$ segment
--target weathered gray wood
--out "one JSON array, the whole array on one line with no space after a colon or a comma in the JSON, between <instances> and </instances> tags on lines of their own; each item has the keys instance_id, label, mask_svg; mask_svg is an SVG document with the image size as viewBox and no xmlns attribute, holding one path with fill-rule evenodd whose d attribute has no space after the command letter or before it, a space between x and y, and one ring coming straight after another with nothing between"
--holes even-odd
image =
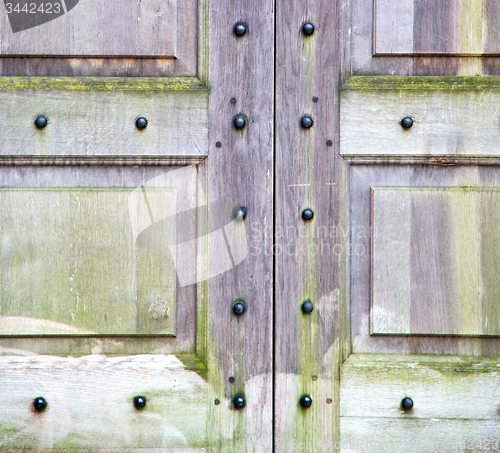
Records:
<instances>
[{"instance_id":1,"label":"weathered gray wood","mask_svg":"<svg viewBox=\"0 0 500 453\"><path fill-rule=\"evenodd\" d=\"M189 22L190 17L180 16L176 0L156 0L138 3L134 0L108 0L104 2L94 2L87 0L80 0L76 6L65 14L41 25L15 33L7 20L0 22L0 55L85 56L146 56L177 57L177 35L182 31L185 35L191 31L192 42L196 42L196 27L178 30L178 25ZM29 20L33 15L12 12L14 23ZM196 17L196 2L188 1L192 11L190 15ZM52 11L56 11L58 2L53 2ZM14 8L17 2L11 2Z\"/></svg>"},{"instance_id":2,"label":"weathered gray wood","mask_svg":"<svg viewBox=\"0 0 500 453\"><path fill-rule=\"evenodd\" d=\"M411 283L411 212L410 193L406 191L396 191L397 196L393 196L395 191L376 189L372 189L371 213L372 217L371 230L371 243L372 265L371 273L372 299L370 311L371 333L410 333Z\"/></svg>"},{"instance_id":3,"label":"weathered gray wood","mask_svg":"<svg viewBox=\"0 0 500 453\"><path fill-rule=\"evenodd\" d=\"M458 78L442 79L438 77L420 78L396 78L393 82L387 78L355 77L343 87L341 106L341 154L347 157L370 156L453 156L462 157L471 156L480 157L497 156L498 124L497 106L500 95L497 78ZM401 128L401 118L409 116L415 121L410 129Z\"/></svg>"},{"instance_id":4,"label":"weathered gray wood","mask_svg":"<svg viewBox=\"0 0 500 453\"><path fill-rule=\"evenodd\" d=\"M340 451L384 451L391 452L402 451L411 445L410 451L426 452L432 450L432 441L439 451L446 450L446 442L483 441L499 441L498 436L499 365L496 359L444 356L386 355L354 354L341 366L341 438L343 445ZM414 404L413 410L406 412L400 409L401 400L405 397L412 397ZM442 443L439 450L437 442Z\"/></svg>"},{"instance_id":5,"label":"weathered gray wood","mask_svg":"<svg viewBox=\"0 0 500 453\"><path fill-rule=\"evenodd\" d=\"M144 249L137 246L133 223L139 224L150 218L141 201L134 199L132 189L75 189L0 190L1 222L0 239L2 243L0 268L2 287L0 298L0 335L51 334L175 334L175 273L174 262L167 247L160 245L155 249ZM165 217L175 214L176 207L175 190L168 189L149 189L143 193L152 209L162 206ZM175 244L175 228L165 229L165 241Z\"/></svg>"},{"instance_id":6,"label":"weathered gray wood","mask_svg":"<svg viewBox=\"0 0 500 453\"><path fill-rule=\"evenodd\" d=\"M372 264L370 237L371 188L382 187L398 188L402 190L412 187L428 192L460 191L460 188L473 187L468 193L476 193L476 189L483 188L480 192L484 194L484 207L475 208L476 215L465 210L460 214L463 202L451 204L442 203L414 206L411 211L418 214L418 223L433 240L426 246L425 233L412 230L414 242L420 237L420 245L413 244L413 262L422 268L434 260L437 278L421 283L424 287L432 282L434 288L449 295L460 294L467 300L469 288L459 285L456 274L450 274L448 262L456 262L457 253L466 253L460 250L461 233L459 225L464 227L464 238L470 223L476 221L478 230L487 240L480 245L481 250L487 251L487 255L478 261L485 288L492 289L481 293L481 310L477 309L478 305L465 302L462 309L458 298L448 305L442 303L432 306L433 311L439 309L440 316L429 316L430 307L419 309L417 305L413 305L411 316L416 316L425 327L440 326L449 327L445 320L449 318L457 332L460 327L457 320L464 315L464 328L468 329L469 324L465 320L471 317L471 309L488 317L488 329L498 325L498 316L495 307L496 282L494 268L498 255L498 247L491 242L498 242L496 230L490 222L496 223L497 209L489 193L496 193L500 183L500 173L495 166L445 166L381 165L351 165L350 198L353 202L350 213L351 237L351 320L353 351L357 353L376 352L426 354L444 354L498 356L500 349L500 339L496 337L488 338L482 337L432 336L370 335L370 311L371 283L370 276ZM463 281L468 281L470 271L474 270L468 257L461 270ZM457 224L456 235L450 234L449 225ZM419 247L428 251L419 258ZM478 280L474 282L477 297ZM439 244L438 253L432 244ZM477 242L478 234L471 237ZM487 214L492 208L495 214ZM423 291L416 291L413 297ZM488 335L486 328L483 335ZM448 269L444 273L441 268Z\"/></svg>"},{"instance_id":7,"label":"weathered gray wood","mask_svg":"<svg viewBox=\"0 0 500 453\"><path fill-rule=\"evenodd\" d=\"M344 200L342 196L346 183L345 163L338 157L338 85L349 68L348 25L349 1L277 1L276 64L276 163L275 302L275 450L282 452L295 451L297 443L313 441L331 446L339 440L338 367L349 350L349 323L347 317L346 256L345 237L338 232L347 230ZM310 115L315 122L311 129L301 129L300 122L302 115ZM307 393L314 399L310 409L300 408L299 398ZM314 311L309 316L302 313L300 304L309 299L314 305ZM300 29L306 21L315 25L314 35L305 36ZM314 210L314 219L307 223L300 217L305 207Z\"/></svg>"},{"instance_id":8,"label":"weathered gray wood","mask_svg":"<svg viewBox=\"0 0 500 453\"><path fill-rule=\"evenodd\" d=\"M491 266L500 260L500 252L497 247L498 233L496 228L487 214L499 212L500 193L498 188L487 189L482 187L429 189L417 188L372 188L373 221L371 333L458 335L500 335L500 327L498 323L496 296L500 290L496 276L492 278Z\"/></svg>"},{"instance_id":9,"label":"weathered gray wood","mask_svg":"<svg viewBox=\"0 0 500 453\"><path fill-rule=\"evenodd\" d=\"M252 1L217 0L208 2L209 29L208 46L210 51L208 81L210 89L209 110L209 156L203 165L210 200L227 203L224 210L209 210L206 221L208 225L218 224L220 217L231 216L233 209L239 206L247 207L246 221L232 225L238 230L227 233L228 241L234 234L246 237L248 242L253 234L263 234L263 243L257 253L250 253L238 265L239 250L233 255L234 267L200 285L200 299L198 315L198 336L207 340L197 342L198 354L208 366L208 378L210 385L210 398L208 444L209 451L230 453L244 451L265 452L273 450L273 358L273 268L272 245L273 211L273 183L274 29L274 2L270 0ZM210 252L207 270L221 264L222 247L209 237L207 248ZM238 297L245 301L248 310L240 317L235 317L231 306ZM227 401L239 394L245 394L246 406L243 410L235 410ZM241 112L249 119L245 130L237 130L233 124L233 117ZM235 37L232 26L239 21L246 22L248 31L240 38ZM214 399L219 399L222 404L214 405Z\"/></svg>"},{"instance_id":10,"label":"weathered gray wood","mask_svg":"<svg viewBox=\"0 0 500 453\"><path fill-rule=\"evenodd\" d=\"M0 393L0 450L12 451L18 449L39 451L49 449L71 451L104 451L108 449L132 451L151 449L155 451L196 452L206 451L207 421L207 383L197 372L188 370L181 360L172 355L148 355L117 357L106 357L99 354L78 358L64 358L49 356L23 357L0 357L0 378L2 382ZM49 405L43 413L37 413L33 407L33 399L42 395ZM140 411L134 408L133 399L139 395L146 397L146 407Z\"/></svg>"},{"instance_id":11,"label":"weathered gray wood","mask_svg":"<svg viewBox=\"0 0 500 453\"><path fill-rule=\"evenodd\" d=\"M13 155L149 155L198 156L207 154L207 103L208 93L197 79L181 78L168 81L160 79L87 79L73 80L65 78L49 79L5 78L0 81L0 102L2 107L0 113L0 134L2 138L2 154ZM38 115L45 115L49 124L41 131L33 124ZM135 124L137 118L142 116L148 120L147 129L139 130Z\"/></svg>"},{"instance_id":12,"label":"weathered gray wood","mask_svg":"<svg viewBox=\"0 0 500 453\"><path fill-rule=\"evenodd\" d=\"M177 201L175 208L177 212L196 207L196 167L171 167L167 169L163 167L74 167L70 166L12 167L0 167L1 186L8 192L15 192L14 188L23 188L24 193L68 193L77 189L95 194L97 190L88 187L114 188L100 190L111 193L122 192L128 194L123 209L123 222L114 224L115 234L120 238L120 233L131 229L130 220L124 221L128 211L128 198L138 189L144 201L143 193L160 192L167 186L169 192L175 189ZM196 326L196 288L192 286L183 287L176 283L173 288L169 284L164 291L174 291L174 298L178 303L171 318L177 325L176 338L161 340L156 331L149 337L134 338L117 335L111 337L54 339L46 338L1 338L0 345L4 351L13 350L23 354L46 353L77 355L96 353L116 354L157 353L182 353L194 351ZM79 253L74 252L74 258L84 265L86 256L91 260L103 255L102 266L106 265L105 250L111 258L111 268L107 272L111 275L118 274L122 266L133 266L134 262L130 258L123 261L113 259L116 250L108 246L116 241L112 238L99 248L99 253L92 258L81 249ZM167 278L175 279L171 262L167 266L157 267L147 271L142 279L146 284L146 291L156 290L155 285ZM45 212L41 206L28 209L20 203L16 208L19 213L7 219L11 224L16 223L33 237L35 224L29 222L25 225L19 224L19 214L32 215ZM55 234L48 229L36 230L35 242L52 235L61 243L63 233L58 222ZM161 220L166 207L162 202L158 208L150 201L149 205L156 221ZM174 185L176 178L170 175L180 170L184 173L188 172L184 187L180 184ZM182 224L182 234L196 236L196 224ZM185 257L186 261L196 263L196 249L192 249ZM99 241L99 226L86 231L87 237L95 235ZM55 266L71 268L70 263L61 259L55 262ZM76 274L75 278L89 282L91 274ZM142 228L147 229L152 222L148 211ZM55 255L49 248L47 257L41 256L40 260L48 260ZM43 268L39 271L48 274L53 273L53 268ZM38 274L34 272L29 282L36 282ZM66 249L61 256L71 256L71 249ZM108 276L94 275L97 280L111 278ZM18 291L29 292L31 283ZM111 207L108 211L117 213L117 208ZM54 223L57 219L55 210L52 214ZM62 291L68 291L68 286L63 284ZM22 244L28 239L19 238ZM142 205L142 213L148 210ZM170 268L171 274L163 273ZM61 211L60 219L65 218ZM149 253L148 249L140 252ZM102 306L99 310L110 307ZM100 222L102 228L106 223ZM161 252L152 250L153 254ZM148 259L147 263L155 263ZM8 215L6 210L4 218Z\"/></svg>"},{"instance_id":13,"label":"weathered gray wood","mask_svg":"<svg viewBox=\"0 0 500 453\"><path fill-rule=\"evenodd\" d=\"M500 17L500 12L497 2L490 0L485 2L481 0L458 0L451 2L441 2L437 0L417 0L403 3L396 7L395 3L387 0L375 0L375 7L376 13L374 26L375 44L375 55L396 54L435 54L444 55L448 54L467 55L496 55L500 53L495 27Z\"/></svg>"}]
</instances>

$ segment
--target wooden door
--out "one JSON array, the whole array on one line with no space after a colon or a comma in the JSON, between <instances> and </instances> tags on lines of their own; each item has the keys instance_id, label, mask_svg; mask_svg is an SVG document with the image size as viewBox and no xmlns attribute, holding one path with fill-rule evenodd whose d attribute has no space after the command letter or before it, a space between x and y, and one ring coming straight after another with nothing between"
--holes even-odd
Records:
<instances>
[{"instance_id":1,"label":"wooden door","mask_svg":"<svg viewBox=\"0 0 500 453\"><path fill-rule=\"evenodd\" d=\"M500 447L499 368L498 266L500 254L498 231L499 156L498 149L498 22L500 15L497 2L390 0L335 2L317 0L307 2L295 1L277 4L276 129L276 237L275 402L277 451L408 452L495 451ZM314 123L310 128L301 127L301 117L310 116ZM300 217L306 207L315 212L311 221ZM305 33L301 26L309 21L315 28L312 34ZM300 405L301 396L310 396L312 404L305 408ZM301 311L304 300L312 302L313 310Z\"/></svg>"},{"instance_id":2,"label":"wooden door","mask_svg":"<svg viewBox=\"0 0 500 453\"><path fill-rule=\"evenodd\" d=\"M0 192L2 241L0 315L0 449L8 451L270 451L272 443L272 308L273 68L274 50L272 2L129 0L94 2L87 0L34 1L30 3L2 2L0 29ZM251 223L262 232L258 253L250 253L247 240ZM244 22L247 33L236 35L234 24ZM243 303L247 311L236 315L234 303ZM233 123L236 115L244 119L244 125Z\"/></svg>"}]
</instances>

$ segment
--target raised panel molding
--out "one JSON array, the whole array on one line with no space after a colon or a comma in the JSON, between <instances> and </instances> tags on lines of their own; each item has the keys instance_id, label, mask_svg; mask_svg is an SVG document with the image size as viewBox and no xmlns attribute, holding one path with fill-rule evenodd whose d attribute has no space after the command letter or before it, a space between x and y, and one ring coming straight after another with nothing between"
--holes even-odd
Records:
<instances>
[{"instance_id":1,"label":"raised panel molding","mask_svg":"<svg viewBox=\"0 0 500 453\"><path fill-rule=\"evenodd\" d=\"M456 160L498 159L500 152L498 145L500 137L500 117L498 111L500 100L500 77L428 77L354 76L347 81L341 92L341 155L351 161L399 159L408 162L420 162L426 159L439 163L452 163ZM406 130L400 125L403 117L412 117L414 126Z\"/></svg>"},{"instance_id":2,"label":"raised panel molding","mask_svg":"<svg viewBox=\"0 0 500 453\"><path fill-rule=\"evenodd\" d=\"M494 0L459 0L453 1L427 0L375 0L374 41L374 55L416 55L420 54L443 55L500 55L500 42L498 38L498 25L500 18L500 8L498 2Z\"/></svg>"},{"instance_id":3,"label":"raised panel molding","mask_svg":"<svg viewBox=\"0 0 500 453\"><path fill-rule=\"evenodd\" d=\"M463 188L440 188L410 187L386 188L374 187L372 191L372 243L371 247L372 269L372 301L370 314L372 334L492 335L500 335L500 319L498 313L498 299L500 288L497 273L500 262L500 233L498 229L500 218L500 189L475 187Z\"/></svg>"}]
</instances>

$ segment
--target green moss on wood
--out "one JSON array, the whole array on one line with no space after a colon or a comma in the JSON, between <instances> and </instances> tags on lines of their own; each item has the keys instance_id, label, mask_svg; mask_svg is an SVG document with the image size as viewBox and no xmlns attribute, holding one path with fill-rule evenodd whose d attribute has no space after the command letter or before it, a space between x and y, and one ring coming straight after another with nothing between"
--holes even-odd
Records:
<instances>
[{"instance_id":1,"label":"green moss on wood","mask_svg":"<svg viewBox=\"0 0 500 453\"><path fill-rule=\"evenodd\" d=\"M0 90L9 91L37 90L48 91L52 90L63 91L128 91L146 93L164 91L207 91L206 87L200 80L195 77L166 77L162 78L150 77L34 77L0 77Z\"/></svg>"},{"instance_id":2,"label":"green moss on wood","mask_svg":"<svg viewBox=\"0 0 500 453\"><path fill-rule=\"evenodd\" d=\"M434 76L421 77L419 76L354 76L349 78L342 88L345 90L409 90L418 91L435 90L472 91L495 90L500 90L500 77L494 76L452 76L448 77Z\"/></svg>"}]
</instances>

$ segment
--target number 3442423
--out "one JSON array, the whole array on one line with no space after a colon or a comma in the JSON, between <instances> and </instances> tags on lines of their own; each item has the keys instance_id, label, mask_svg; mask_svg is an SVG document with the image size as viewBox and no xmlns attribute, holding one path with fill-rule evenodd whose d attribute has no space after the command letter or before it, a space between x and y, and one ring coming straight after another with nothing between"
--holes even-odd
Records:
<instances>
[{"instance_id":1,"label":"number 3442423","mask_svg":"<svg viewBox=\"0 0 500 453\"><path fill-rule=\"evenodd\" d=\"M33 14L57 14L62 13L61 4L57 2L51 3L42 3L41 4L29 3L7 3L5 4L8 14L18 13Z\"/></svg>"}]
</instances>

